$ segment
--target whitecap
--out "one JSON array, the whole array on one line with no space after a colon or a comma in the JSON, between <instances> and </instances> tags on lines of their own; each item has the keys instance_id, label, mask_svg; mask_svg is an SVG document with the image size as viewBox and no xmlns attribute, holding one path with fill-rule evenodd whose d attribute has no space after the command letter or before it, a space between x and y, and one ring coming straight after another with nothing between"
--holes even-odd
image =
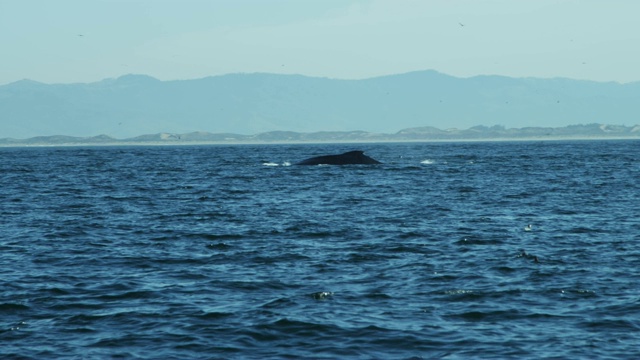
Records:
<instances>
[{"instance_id":1,"label":"whitecap","mask_svg":"<svg viewBox=\"0 0 640 360\"><path fill-rule=\"evenodd\" d=\"M435 162L435 160L430 159L426 159L422 161L419 163L427 165L432 164L436 163Z\"/></svg>"},{"instance_id":2,"label":"whitecap","mask_svg":"<svg viewBox=\"0 0 640 360\"><path fill-rule=\"evenodd\" d=\"M281 164L273 162L266 162L261 165L265 166L269 166L273 167L282 166L291 166L291 163L287 161L286 161Z\"/></svg>"}]
</instances>

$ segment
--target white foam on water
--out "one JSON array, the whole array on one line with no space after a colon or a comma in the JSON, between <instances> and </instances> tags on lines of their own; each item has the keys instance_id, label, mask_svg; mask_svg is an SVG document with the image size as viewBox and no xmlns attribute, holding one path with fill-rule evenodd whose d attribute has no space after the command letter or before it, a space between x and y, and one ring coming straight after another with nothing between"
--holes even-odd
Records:
<instances>
[{"instance_id":1,"label":"white foam on water","mask_svg":"<svg viewBox=\"0 0 640 360\"><path fill-rule=\"evenodd\" d=\"M273 167L282 166L290 166L291 164L290 162L286 161L281 164L276 163L272 162L266 162L261 165L265 166L269 166Z\"/></svg>"}]
</instances>

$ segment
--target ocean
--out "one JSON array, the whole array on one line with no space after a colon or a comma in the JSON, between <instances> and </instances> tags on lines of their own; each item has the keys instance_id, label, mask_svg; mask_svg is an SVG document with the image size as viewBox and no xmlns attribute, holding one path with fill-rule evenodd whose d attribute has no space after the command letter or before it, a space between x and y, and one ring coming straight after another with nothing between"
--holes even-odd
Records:
<instances>
[{"instance_id":1,"label":"ocean","mask_svg":"<svg viewBox=\"0 0 640 360\"><path fill-rule=\"evenodd\" d=\"M0 148L0 358L7 359L453 359L638 359L640 348L640 142L635 140L567 141L181 146ZM291 164L315 155L333 154L360 149L383 165L297 166Z\"/></svg>"}]
</instances>

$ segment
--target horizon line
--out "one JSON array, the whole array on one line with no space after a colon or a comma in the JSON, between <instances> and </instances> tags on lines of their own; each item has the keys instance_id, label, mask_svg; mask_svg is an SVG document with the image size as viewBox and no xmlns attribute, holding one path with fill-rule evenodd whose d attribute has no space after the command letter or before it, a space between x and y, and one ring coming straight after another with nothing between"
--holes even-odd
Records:
<instances>
[{"instance_id":1,"label":"horizon line","mask_svg":"<svg viewBox=\"0 0 640 360\"><path fill-rule=\"evenodd\" d=\"M115 81L128 76L134 76L145 77L162 82L192 81L218 77L238 75L273 75L286 77L289 76L297 76L315 79L323 79L341 81L363 81L381 78L407 75L417 73L423 73L430 72L458 79L470 79L484 77L496 77L514 79L567 80L582 82L605 83L614 83L622 85L631 84L640 82L640 80L626 82L622 82L614 80L597 80L573 78L564 76L543 77L529 76L512 76L497 74L486 73L469 76L459 76L446 73L433 69L422 69L396 73L383 74L374 76L359 78L346 78L319 76L291 73L263 72L258 71L254 72L234 72L190 78L161 79L152 75L140 73L124 73L116 77L109 77L98 80L91 81L61 82L44 82L28 78L22 79L0 84L1 87L23 82L29 82L44 85L68 85L91 84L107 81Z\"/></svg>"},{"instance_id":2,"label":"horizon line","mask_svg":"<svg viewBox=\"0 0 640 360\"><path fill-rule=\"evenodd\" d=\"M38 135L26 138L16 138L8 137L0 138L0 140L26 141L38 138L45 138L62 137L78 139L90 139L106 137L116 141L126 141L147 136L166 135L170 137L189 135L193 134L216 135L224 135L246 137L256 137L264 134L279 133L309 134L338 133L344 134L351 133L362 133L385 136L399 135L404 131L428 128L443 132L448 132L467 131L481 128L487 131L520 131L530 129L548 129L552 130L563 129L574 127L582 127L597 126L604 131L606 127L621 127L628 128L632 130L640 127L640 123L632 125L626 125L598 123L581 123L555 127L536 126L508 127L499 124L489 125L476 125L466 128L457 128L455 127L442 129L437 127L428 125L406 128L401 129L395 132L384 133L382 132L373 132L362 130L332 131L328 130L303 132L287 130L274 130L261 132L250 134L245 134L226 132L214 132L199 130L181 133L162 131L155 133L149 133L123 138L117 138L107 134L90 135L86 136L57 134L49 135Z\"/></svg>"}]
</instances>

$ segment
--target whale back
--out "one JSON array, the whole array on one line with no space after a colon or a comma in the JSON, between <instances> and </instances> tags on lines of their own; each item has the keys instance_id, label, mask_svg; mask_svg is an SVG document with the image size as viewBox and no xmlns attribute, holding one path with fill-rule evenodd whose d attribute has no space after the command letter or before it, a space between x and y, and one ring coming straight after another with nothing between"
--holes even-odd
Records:
<instances>
[{"instance_id":1,"label":"whale back","mask_svg":"<svg viewBox=\"0 0 640 360\"><path fill-rule=\"evenodd\" d=\"M342 154L336 155L327 155L315 157L310 158L297 163L297 165L347 165L364 164L368 165L377 164L381 164L380 162L368 156L364 155L364 151L357 150L351 151Z\"/></svg>"}]
</instances>

